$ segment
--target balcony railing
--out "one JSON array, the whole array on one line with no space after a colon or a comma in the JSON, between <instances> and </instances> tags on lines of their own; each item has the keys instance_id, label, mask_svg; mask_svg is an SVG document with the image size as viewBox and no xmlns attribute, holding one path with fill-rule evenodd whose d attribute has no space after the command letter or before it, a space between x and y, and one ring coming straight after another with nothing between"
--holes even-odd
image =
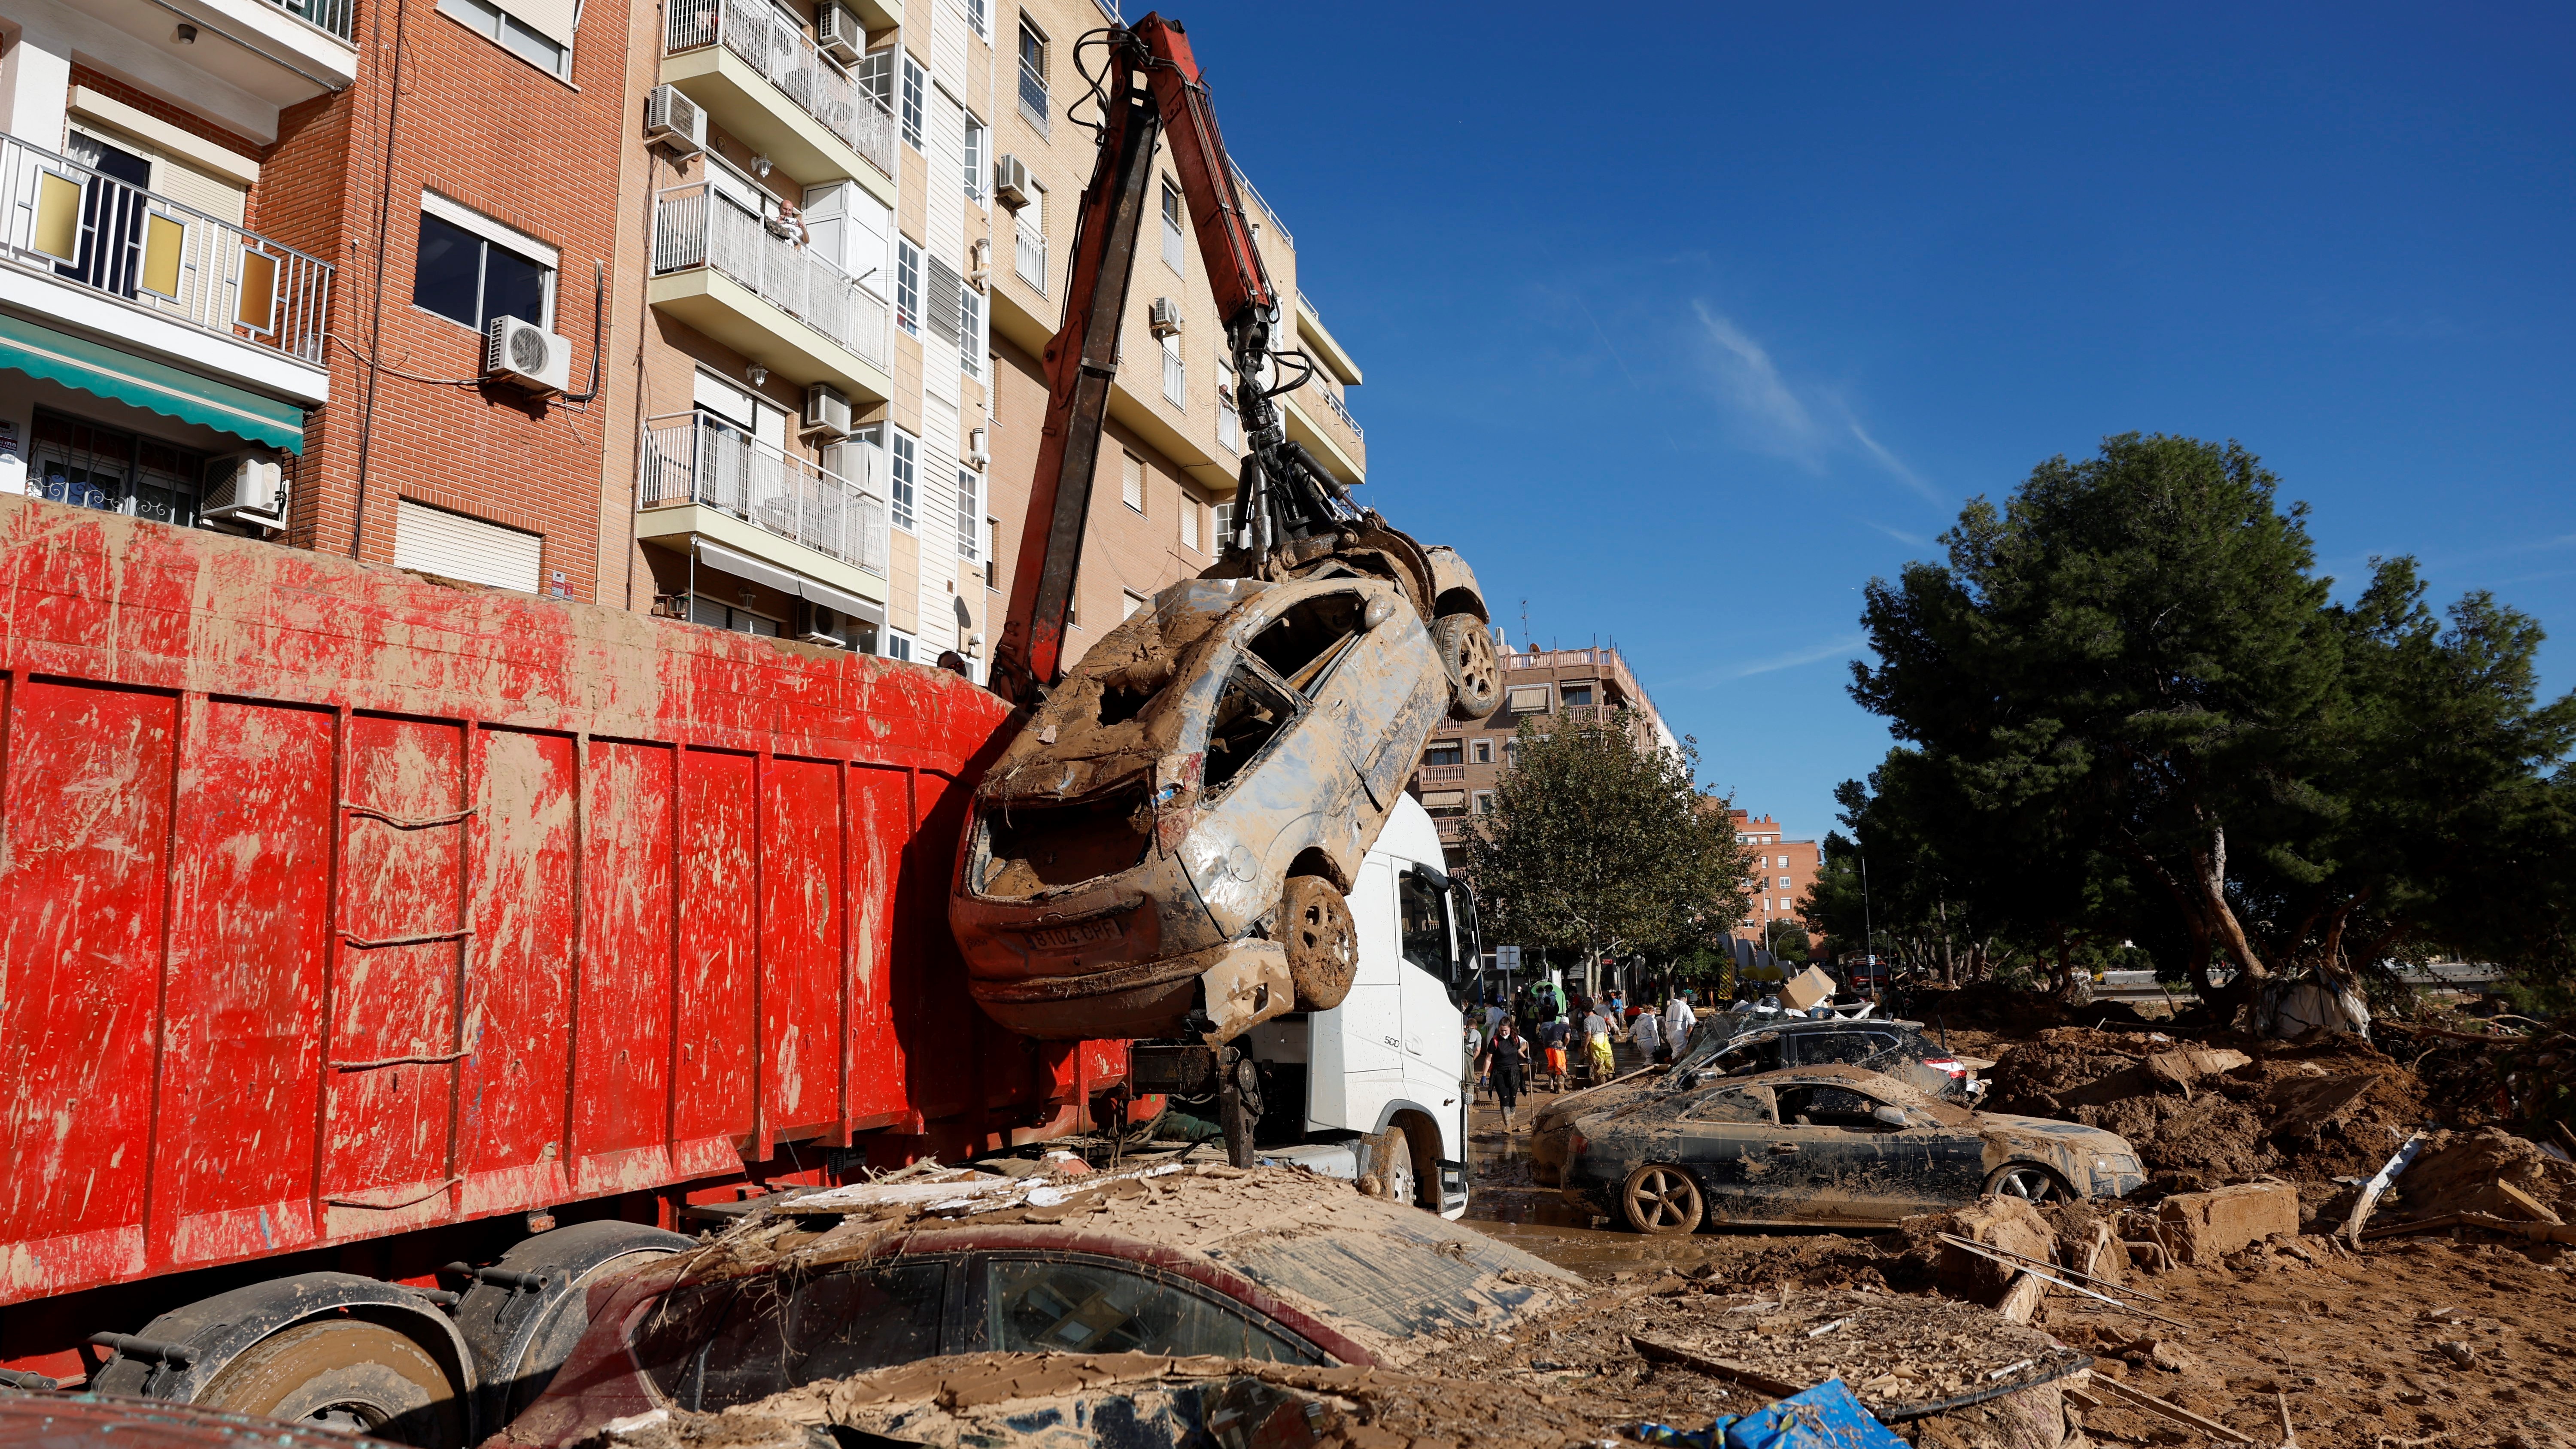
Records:
<instances>
[{"instance_id":1,"label":"balcony railing","mask_svg":"<svg viewBox=\"0 0 2576 1449\"><path fill-rule=\"evenodd\" d=\"M758 218L713 192L703 181L665 189L657 194L654 270L657 275L704 267L719 272L757 292L767 302L882 371L892 371L888 304L818 254L776 235Z\"/></svg>"},{"instance_id":2,"label":"balcony railing","mask_svg":"<svg viewBox=\"0 0 2576 1449\"><path fill-rule=\"evenodd\" d=\"M895 174L895 121L889 106L818 50L811 38L775 6L758 0L678 0L667 13L666 54L675 55L720 43L762 74L799 107L891 179Z\"/></svg>"},{"instance_id":3,"label":"balcony railing","mask_svg":"<svg viewBox=\"0 0 2576 1449\"><path fill-rule=\"evenodd\" d=\"M1418 774L1419 781L1424 785L1462 783L1466 777L1466 767L1462 764L1427 764L1419 767Z\"/></svg>"},{"instance_id":4,"label":"balcony railing","mask_svg":"<svg viewBox=\"0 0 2576 1449\"><path fill-rule=\"evenodd\" d=\"M827 469L753 439L749 434L694 413L653 418L647 425L644 470L639 489L640 508L691 503L709 507L883 578L888 551L885 501L874 477L878 450L855 442L834 449L840 468Z\"/></svg>"},{"instance_id":5,"label":"balcony railing","mask_svg":"<svg viewBox=\"0 0 2576 1449\"><path fill-rule=\"evenodd\" d=\"M320 365L333 266L167 197L136 187L6 134L0 136L0 260L208 332L272 349Z\"/></svg>"},{"instance_id":6,"label":"balcony railing","mask_svg":"<svg viewBox=\"0 0 2576 1449\"><path fill-rule=\"evenodd\" d=\"M1338 392L1318 381L1312 390L1352 433L1355 438L1364 442L1365 432L1352 416Z\"/></svg>"},{"instance_id":7,"label":"balcony railing","mask_svg":"<svg viewBox=\"0 0 2576 1449\"><path fill-rule=\"evenodd\" d=\"M1035 288L1040 295L1047 294L1047 244L1043 235L1026 228L1015 227L1014 273L1022 280Z\"/></svg>"},{"instance_id":8,"label":"balcony railing","mask_svg":"<svg viewBox=\"0 0 2576 1449\"><path fill-rule=\"evenodd\" d=\"M1018 99L1020 114L1043 136L1051 136L1051 123L1049 117L1049 94L1046 78L1024 62L1019 68Z\"/></svg>"},{"instance_id":9,"label":"balcony railing","mask_svg":"<svg viewBox=\"0 0 2576 1449\"><path fill-rule=\"evenodd\" d=\"M278 8L307 21L346 41L352 38L353 0L271 0Z\"/></svg>"}]
</instances>

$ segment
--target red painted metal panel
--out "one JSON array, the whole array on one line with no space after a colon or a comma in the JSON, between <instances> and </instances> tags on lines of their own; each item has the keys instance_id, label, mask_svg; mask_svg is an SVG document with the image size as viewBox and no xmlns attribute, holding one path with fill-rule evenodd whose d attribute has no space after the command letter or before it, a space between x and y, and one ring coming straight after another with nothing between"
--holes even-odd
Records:
<instances>
[{"instance_id":1,"label":"red painted metal panel","mask_svg":"<svg viewBox=\"0 0 2576 1449\"><path fill-rule=\"evenodd\" d=\"M1085 1080L991 1027L966 997L944 910L965 790L1007 716L998 700L941 671L499 591L451 589L387 568L17 498L0 504L0 1076L0 1305L163 1271L735 1173L761 1133L849 1121L884 1161L1040 1124Z\"/></svg>"},{"instance_id":2,"label":"red painted metal panel","mask_svg":"<svg viewBox=\"0 0 2576 1449\"><path fill-rule=\"evenodd\" d=\"M754 1005L758 962L755 774L759 763L755 757L693 750L682 753L677 859L680 884L678 1019L681 1023L673 1136L682 1142L714 1136L741 1136L754 1131L756 1047Z\"/></svg>"},{"instance_id":3,"label":"red painted metal panel","mask_svg":"<svg viewBox=\"0 0 2576 1449\"><path fill-rule=\"evenodd\" d=\"M402 1221L436 1216L439 1191L451 1177L451 1115L455 1101L459 964L477 943L460 935L466 834L465 732L461 724L360 715L346 722L342 851L337 906L338 936L327 1051L321 1191L331 1229L363 1230L371 1215L412 1213Z\"/></svg>"},{"instance_id":4,"label":"red painted metal panel","mask_svg":"<svg viewBox=\"0 0 2576 1449\"><path fill-rule=\"evenodd\" d=\"M564 1135L573 956L578 924L575 908L576 742L568 737L492 729L483 731L472 921L474 932L465 1024L460 1150L470 1212L486 1201L492 1210L540 1205L563 1192L560 1153Z\"/></svg>"},{"instance_id":5,"label":"red painted metal panel","mask_svg":"<svg viewBox=\"0 0 2576 1449\"><path fill-rule=\"evenodd\" d=\"M660 1147L668 1130L673 988L673 790L678 751L663 746L593 741L588 746L578 1044L573 1081L575 1153L582 1158Z\"/></svg>"},{"instance_id":6,"label":"red painted metal panel","mask_svg":"<svg viewBox=\"0 0 2576 1449\"><path fill-rule=\"evenodd\" d=\"M15 684L7 719L7 850L0 864L0 1061L5 1063L5 1161L0 1161L0 1226L33 1253L12 1253L5 1263L10 1286L47 1286L140 1268L153 1082L154 1017L159 983L176 701L167 695L39 681Z\"/></svg>"},{"instance_id":7,"label":"red painted metal panel","mask_svg":"<svg viewBox=\"0 0 2576 1449\"><path fill-rule=\"evenodd\" d=\"M226 1260L308 1243L319 1230L310 1213L323 980L329 944L334 716L324 711L190 696L185 703L187 747L172 831L172 896L161 1139L173 1149L156 1153L155 1257L181 1262Z\"/></svg>"},{"instance_id":8,"label":"red painted metal panel","mask_svg":"<svg viewBox=\"0 0 2576 1449\"><path fill-rule=\"evenodd\" d=\"M779 758L770 760L763 780L761 834L762 1121L774 1132L833 1123L840 1117L838 1076L842 931L840 770L830 762Z\"/></svg>"}]
</instances>

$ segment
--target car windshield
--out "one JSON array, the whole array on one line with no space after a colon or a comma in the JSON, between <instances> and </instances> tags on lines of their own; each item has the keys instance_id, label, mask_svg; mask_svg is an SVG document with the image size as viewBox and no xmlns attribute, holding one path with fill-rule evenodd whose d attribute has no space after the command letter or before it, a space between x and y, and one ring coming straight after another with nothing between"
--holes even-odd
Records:
<instances>
[{"instance_id":1,"label":"car windshield","mask_svg":"<svg viewBox=\"0 0 2576 1449\"><path fill-rule=\"evenodd\" d=\"M1314 1364L1323 1356L1250 1318L1246 1311L1186 1284L1106 1259L996 1257L986 1260L984 1346L995 1351L1090 1353L1129 1352Z\"/></svg>"},{"instance_id":2,"label":"car windshield","mask_svg":"<svg viewBox=\"0 0 2576 1449\"><path fill-rule=\"evenodd\" d=\"M802 1384L895 1366L940 1353L940 1316L951 1262L932 1257L884 1264L841 1264L806 1275L756 1274L684 1285L667 1294L640 1319L630 1344L636 1361L658 1390L684 1409L711 1411L754 1401Z\"/></svg>"}]
</instances>

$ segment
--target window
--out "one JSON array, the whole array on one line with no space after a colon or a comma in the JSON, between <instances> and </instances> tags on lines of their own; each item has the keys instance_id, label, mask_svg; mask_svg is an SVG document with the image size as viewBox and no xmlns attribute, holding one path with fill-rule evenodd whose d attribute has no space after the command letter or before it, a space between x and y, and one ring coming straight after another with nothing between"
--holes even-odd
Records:
<instances>
[{"instance_id":1,"label":"window","mask_svg":"<svg viewBox=\"0 0 2576 1449\"><path fill-rule=\"evenodd\" d=\"M531 9L560 10L560 18L553 23L564 32L553 36L487 0L438 0L436 9L548 74L569 81L571 74L571 34L568 27L578 23L578 5L522 7Z\"/></svg>"},{"instance_id":2,"label":"window","mask_svg":"<svg viewBox=\"0 0 2576 1449\"><path fill-rule=\"evenodd\" d=\"M1420 870L1406 869L1397 876L1401 949L1404 960L1446 979L1451 965L1446 912L1447 894Z\"/></svg>"},{"instance_id":3,"label":"window","mask_svg":"<svg viewBox=\"0 0 2576 1449\"><path fill-rule=\"evenodd\" d=\"M1195 551L1200 551L1200 504L1185 491L1181 495L1178 509L1180 538L1183 547Z\"/></svg>"},{"instance_id":4,"label":"window","mask_svg":"<svg viewBox=\"0 0 2576 1449\"><path fill-rule=\"evenodd\" d=\"M1235 371L1230 363L1220 358L1217 364L1218 381L1216 403L1217 436L1220 444L1231 450L1240 450L1240 422L1236 409Z\"/></svg>"},{"instance_id":5,"label":"window","mask_svg":"<svg viewBox=\"0 0 2576 1449\"><path fill-rule=\"evenodd\" d=\"M1764 1087L1716 1090L1684 1109L1682 1119L1693 1121L1766 1124L1773 1122L1769 1090Z\"/></svg>"},{"instance_id":6,"label":"window","mask_svg":"<svg viewBox=\"0 0 2576 1449\"><path fill-rule=\"evenodd\" d=\"M1212 552L1220 554L1229 546L1235 530L1234 523L1235 503L1230 499L1212 506L1213 544Z\"/></svg>"},{"instance_id":7,"label":"window","mask_svg":"<svg viewBox=\"0 0 2576 1449\"><path fill-rule=\"evenodd\" d=\"M922 253L910 240L898 237L897 247L896 302L896 323L904 331L917 337L920 331L921 281Z\"/></svg>"},{"instance_id":8,"label":"window","mask_svg":"<svg viewBox=\"0 0 2576 1449\"><path fill-rule=\"evenodd\" d=\"M1278 617L1251 638L1247 650L1294 689L1311 695L1336 662L1347 654L1363 629L1364 601L1357 592L1332 592L1301 599L1280 610Z\"/></svg>"},{"instance_id":9,"label":"window","mask_svg":"<svg viewBox=\"0 0 2576 1449\"><path fill-rule=\"evenodd\" d=\"M889 428L888 469L889 509L893 526L911 532L915 527L915 515L918 445L917 440L898 429Z\"/></svg>"},{"instance_id":10,"label":"window","mask_svg":"<svg viewBox=\"0 0 2576 1449\"><path fill-rule=\"evenodd\" d=\"M914 656L913 640L907 636L888 629L883 636L885 645L883 657L910 662Z\"/></svg>"},{"instance_id":11,"label":"window","mask_svg":"<svg viewBox=\"0 0 2576 1449\"><path fill-rule=\"evenodd\" d=\"M1455 740L1434 740L1426 747L1423 757L1423 764L1427 766L1455 766L1462 763L1460 743Z\"/></svg>"},{"instance_id":12,"label":"window","mask_svg":"<svg viewBox=\"0 0 2576 1449\"><path fill-rule=\"evenodd\" d=\"M895 105L895 64L900 51L900 41L893 41L883 48L864 55L853 73L860 88L876 101L885 112L891 113Z\"/></svg>"},{"instance_id":13,"label":"window","mask_svg":"<svg viewBox=\"0 0 2576 1449\"><path fill-rule=\"evenodd\" d=\"M1569 709L1588 707L1593 703L1594 689L1591 684L1569 684L1561 687L1562 704Z\"/></svg>"},{"instance_id":14,"label":"window","mask_svg":"<svg viewBox=\"0 0 2576 1449\"><path fill-rule=\"evenodd\" d=\"M442 577L533 593L541 591L544 540L540 534L512 528L405 499L397 499L393 555L394 566Z\"/></svg>"},{"instance_id":15,"label":"window","mask_svg":"<svg viewBox=\"0 0 2576 1449\"><path fill-rule=\"evenodd\" d=\"M989 0L966 0L966 7L971 26L979 37L990 38L990 25Z\"/></svg>"},{"instance_id":16,"label":"window","mask_svg":"<svg viewBox=\"0 0 2576 1449\"><path fill-rule=\"evenodd\" d=\"M1183 201L1181 191L1168 177L1161 183L1162 255L1166 265L1176 272L1185 274L1183 231Z\"/></svg>"},{"instance_id":17,"label":"window","mask_svg":"<svg viewBox=\"0 0 2576 1449\"><path fill-rule=\"evenodd\" d=\"M1149 600L1144 596L1132 590L1122 590L1123 619L1132 617L1149 606Z\"/></svg>"},{"instance_id":18,"label":"window","mask_svg":"<svg viewBox=\"0 0 2576 1449\"><path fill-rule=\"evenodd\" d=\"M972 521L981 516L981 476L969 468L961 466L957 473L957 501L959 525L956 530L958 553L962 560L977 562L981 556L979 532Z\"/></svg>"},{"instance_id":19,"label":"window","mask_svg":"<svg viewBox=\"0 0 2576 1449\"><path fill-rule=\"evenodd\" d=\"M903 141L917 152L923 149L923 130L926 96L926 72L906 53L901 59L902 72L900 121Z\"/></svg>"},{"instance_id":20,"label":"window","mask_svg":"<svg viewBox=\"0 0 2576 1449\"><path fill-rule=\"evenodd\" d=\"M514 316L539 327L547 327L552 267L460 224L451 203L441 214L425 209L421 214L413 296L414 305L480 331L495 316Z\"/></svg>"},{"instance_id":21,"label":"window","mask_svg":"<svg viewBox=\"0 0 2576 1449\"><path fill-rule=\"evenodd\" d=\"M1294 1363L1320 1363L1320 1356L1283 1332L1253 1320L1246 1308L1202 1292L1183 1281L1106 1260L994 1258L986 1260L984 1342L973 1347L1000 1352L1132 1353L1200 1355Z\"/></svg>"},{"instance_id":22,"label":"window","mask_svg":"<svg viewBox=\"0 0 2576 1449\"><path fill-rule=\"evenodd\" d=\"M1128 507L1142 514L1146 511L1145 502L1144 468L1141 460L1131 453L1122 452L1122 499Z\"/></svg>"},{"instance_id":23,"label":"window","mask_svg":"<svg viewBox=\"0 0 2576 1449\"><path fill-rule=\"evenodd\" d=\"M989 171L987 137L987 127L970 112L964 112L961 153L964 196L979 203L984 202Z\"/></svg>"},{"instance_id":24,"label":"window","mask_svg":"<svg viewBox=\"0 0 2576 1449\"><path fill-rule=\"evenodd\" d=\"M980 379L982 375L981 365L986 349L984 341L984 296L970 287L960 287L959 353L961 373L966 376Z\"/></svg>"},{"instance_id":25,"label":"window","mask_svg":"<svg viewBox=\"0 0 2576 1449\"><path fill-rule=\"evenodd\" d=\"M1507 691L1507 709L1514 714L1547 712L1549 706L1547 686L1543 685L1511 686Z\"/></svg>"},{"instance_id":26,"label":"window","mask_svg":"<svg viewBox=\"0 0 2576 1449\"><path fill-rule=\"evenodd\" d=\"M1892 1034L1861 1032L1819 1032L1799 1034L1795 1039L1797 1057L1801 1066L1821 1064L1861 1065L1898 1047L1898 1040Z\"/></svg>"},{"instance_id":27,"label":"window","mask_svg":"<svg viewBox=\"0 0 2576 1449\"><path fill-rule=\"evenodd\" d=\"M1471 813L1478 815L1487 815L1492 813L1493 792L1487 791L1473 792L1471 799Z\"/></svg>"},{"instance_id":28,"label":"window","mask_svg":"<svg viewBox=\"0 0 2576 1449\"><path fill-rule=\"evenodd\" d=\"M882 1267L842 1266L799 1281L782 1274L726 1278L680 1288L639 1319L632 1346L635 1360L665 1395L692 1411L712 1411L748 1403L799 1385L905 1364L937 1354L949 1264L945 1259L909 1259Z\"/></svg>"},{"instance_id":29,"label":"window","mask_svg":"<svg viewBox=\"0 0 2576 1449\"><path fill-rule=\"evenodd\" d=\"M1246 665L1238 665L1223 687L1210 717L1202 800L1211 800L1220 795L1290 721L1296 709L1288 697Z\"/></svg>"},{"instance_id":30,"label":"window","mask_svg":"<svg viewBox=\"0 0 2576 1449\"><path fill-rule=\"evenodd\" d=\"M1465 792L1454 790L1430 790L1422 792L1420 799L1426 813L1437 819L1453 819L1463 815L1465 806Z\"/></svg>"},{"instance_id":31,"label":"window","mask_svg":"<svg viewBox=\"0 0 2576 1449\"><path fill-rule=\"evenodd\" d=\"M1024 18L1018 31L1018 108L1023 118L1043 136L1050 133L1048 83L1048 51L1046 37Z\"/></svg>"},{"instance_id":32,"label":"window","mask_svg":"<svg viewBox=\"0 0 2576 1449\"><path fill-rule=\"evenodd\" d=\"M1490 764L1492 760L1492 740L1481 738L1472 742L1472 762L1479 764Z\"/></svg>"},{"instance_id":33,"label":"window","mask_svg":"<svg viewBox=\"0 0 2576 1449\"><path fill-rule=\"evenodd\" d=\"M689 604L689 622L764 637L781 637L782 626L779 620L752 611L739 605L731 604L703 595L692 595Z\"/></svg>"},{"instance_id":34,"label":"window","mask_svg":"<svg viewBox=\"0 0 2576 1449\"><path fill-rule=\"evenodd\" d=\"M1182 357L1180 336L1176 333L1160 338L1163 353L1164 375L1164 395L1166 400L1178 406L1186 408L1186 376Z\"/></svg>"},{"instance_id":35,"label":"window","mask_svg":"<svg viewBox=\"0 0 2576 1449\"><path fill-rule=\"evenodd\" d=\"M32 495L59 502L186 526L196 525L201 480L209 464L204 455L39 408L34 417L28 490Z\"/></svg>"}]
</instances>

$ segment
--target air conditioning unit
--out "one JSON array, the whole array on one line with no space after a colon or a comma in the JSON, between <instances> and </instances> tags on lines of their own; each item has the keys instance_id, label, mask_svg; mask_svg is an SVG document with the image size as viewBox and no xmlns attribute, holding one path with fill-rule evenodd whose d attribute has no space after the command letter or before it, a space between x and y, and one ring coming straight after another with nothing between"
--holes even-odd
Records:
<instances>
[{"instance_id":1,"label":"air conditioning unit","mask_svg":"<svg viewBox=\"0 0 2576 1449\"><path fill-rule=\"evenodd\" d=\"M249 452L216 459L208 465L200 517L278 528L284 527L283 468L275 456L265 452Z\"/></svg>"},{"instance_id":2,"label":"air conditioning unit","mask_svg":"<svg viewBox=\"0 0 2576 1449\"><path fill-rule=\"evenodd\" d=\"M852 430L852 409L848 398L827 384L815 383L808 387L804 412L804 426L806 430L824 433L834 438L846 438Z\"/></svg>"},{"instance_id":3,"label":"air conditioning unit","mask_svg":"<svg viewBox=\"0 0 2576 1449\"><path fill-rule=\"evenodd\" d=\"M1176 301L1167 297L1154 299L1149 312L1150 329L1155 337L1166 337L1179 334L1182 330L1180 310Z\"/></svg>"},{"instance_id":4,"label":"air conditioning unit","mask_svg":"<svg viewBox=\"0 0 2576 1449\"><path fill-rule=\"evenodd\" d=\"M863 23L854 12L833 0L823 0L817 12L817 44L820 49L845 64L856 64L867 50L867 34Z\"/></svg>"},{"instance_id":5,"label":"air conditioning unit","mask_svg":"<svg viewBox=\"0 0 2576 1449\"><path fill-rule=\"evenodd\" d=\"M797 637L803 641L845 648L849 647L845 621L834 609L808 601L799 601Z\"/></svg>"},{"instance_id":6,"label":"air conditioning unit","mask_svg":"<svg viewBox=\"0 0 2576 1449\"><path fill-rule=\"evenodd\" d=\"M533 391L561 393L568 390L570 346L567 340L516 317L496 316L489 325L485 375L497 377Z\"/></svg>"},{"instance_id":7,"label":"air conditioning unit","mask_svg":"<svg viewBox=\"0 0 2576 1449\"><path fill-rule=\"evenodd\" d=\"M648 92L645 116L645 134L651 142L666 146L679 155L695 154L704 150L706 138L706 119L704 111L695 101L672 85L662 83Z\"/></svg>"},{"instance_id":8,"label":"air conditioning unit","mask_svg":"<svg viewBox=\"0 0 2576 1449\"><path fill-rule=\"evenodd\" d=\"M1015 154L1000 155L995 164L995 195L1005 206L1015 211L1028 205L1032 195L1037 189L1028 167Z\"/></svg>"}]
</instances>

